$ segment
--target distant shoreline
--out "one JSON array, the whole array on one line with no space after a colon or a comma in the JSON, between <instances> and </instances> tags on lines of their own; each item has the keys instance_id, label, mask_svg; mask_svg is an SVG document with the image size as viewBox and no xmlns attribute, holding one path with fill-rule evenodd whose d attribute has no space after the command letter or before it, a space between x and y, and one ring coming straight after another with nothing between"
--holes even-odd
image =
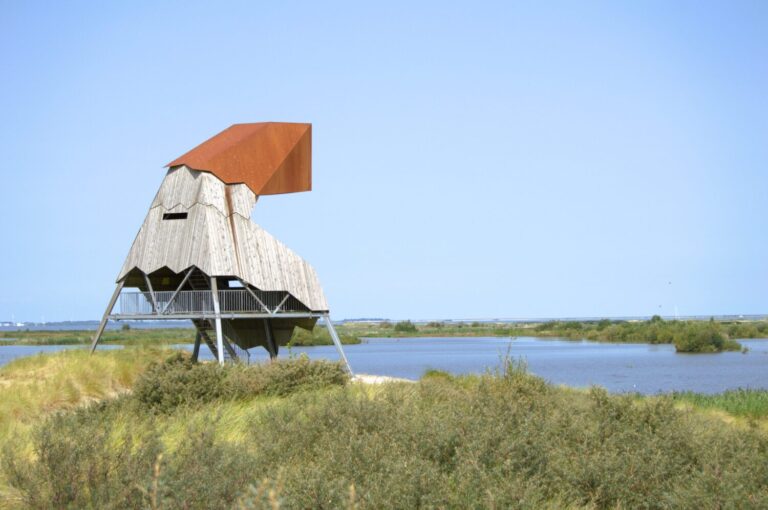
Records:
<instances>
[{"instance_id":1,"label":"distant shoreline","mask_svg":"<svg viewBox=\"0 0 768 510\"><path fill-rule=\"evenodd\" d=\"M592 317L560 317L538 318L479 318L457 319L405 319L417 325L425 325L438 322L447 325L455 326L476 323L483 325L501 324L506 325L534 325L557 322L572 323L576 322L587 323L598 322L606 320L613 322L643 322L651 319L655 316L611 316L605 317L596 316ZM95 330L98 326L100 320L92 320L33 322L0 321L0 332L4 331L45 330L53 331L74 330ZM665 321L707 321L711 319L717 322L745 322L764 321L768 320L768 313L762 314L715 314L667 316L658 316ZM163 320L161 321L110 321L107 325L107 330L120 330L123 324L127 324L133 329L160 329L193 328L190 320ZM354 318L334 321L334 324L365 325L376 325L382 323L392 323L401 322L401 319L376 318Z\"/></svg>"},{"instance_id":2,"label":"distant shoreline","mask_svg":"<svg viewBox=\"0 0 768 510\"><path fill-rule=\"evenodd\" d=\"M405 321L393 323L389 321L374 322L347 322L336 326L344 344L360 343L363 338L464 337L524 337L555 338L611 343L673 344L679 353L706 353L741 350L742 346L734 339L768 338L768 321L667 321L657 316L647 321L638 322L601 320L596 322L558 321L535 324L482 323L478 321L467 323L432 322L421 324ZM105 332L103 342L109 344L165 345L194 343L195 329L189 326L183 328L185 321L179 321L174 328L134 328L129 322L119 323L120 328L112 327ZM62 329L20 330L0 330L0 341L4 345L74 345L90 343L93 329ZM312 333L296 327L290 345L297 346L332 345L324 327L316 327Z\"/></svg>"}]
</instances>

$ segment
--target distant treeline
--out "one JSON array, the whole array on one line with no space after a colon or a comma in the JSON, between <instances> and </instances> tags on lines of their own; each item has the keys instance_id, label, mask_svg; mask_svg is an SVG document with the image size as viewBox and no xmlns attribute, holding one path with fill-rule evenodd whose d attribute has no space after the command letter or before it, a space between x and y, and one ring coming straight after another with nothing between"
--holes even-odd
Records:
<instances>
[{"instance_id":1,"label":"distant treeline","mask_svg":"<svg viewBox=\"0 0 768 510\"><path fill-rule=\"evenodd\" d=\"M618 321L604 320L593 322L567 321L554 321L537 324L526 324L431 322L421 325L408 321L392 322L384 321L377 324L347 324L342 327L344 331L354 336L373 337L462 336L512 336L556 337L577 340L584 339L603 342L632 343L674 344L678 352L720 352L726 350L740 350L741 346L734 339L768 337L768 321L740 322L690 321L666 321L657 315L647 321Z\"/></svg>"},{"instance_id":2,"label":"distant treeline","mask_svg":"<svg viewBox=\"0 0 768 510\"><path fill-rule=\"evenodd\" d=\"M556 336L574 339L584 339L607 342L666 344L674 344L678 352L720 352L726 350L740 350L741 346L732 338L754 338L768 336L768 323L753 324L733 323L720 323L713 321L666 321L655 315L651 320L640 322L613 322L605 320L594 323L568 322L554 322L541 324L534 328L539 335L546 336Z\"/></svg>"},{"instance_id":3,"label":"distant treeline","mask_svg":"<svg viewBox=\"0 0 768 510\"><path fill-rule=\"evenodd\" d=\"M135 329L125 324L122 329L105 331L101 340L101 344L140 345L156 345L193 344L195 337L195 328ZM43 330L24 330L20 331L6 331L0 332L0 341L2 345L82 345L91 343L94 334L93 330L63 330L59 331ZM295 327L289 346L302 346L333 345L326 327L315 327L311 332ZM347 344L361 343L359 338L344 332L343 327L338 332L342 343Z\"/></svg>"}]
</instances>

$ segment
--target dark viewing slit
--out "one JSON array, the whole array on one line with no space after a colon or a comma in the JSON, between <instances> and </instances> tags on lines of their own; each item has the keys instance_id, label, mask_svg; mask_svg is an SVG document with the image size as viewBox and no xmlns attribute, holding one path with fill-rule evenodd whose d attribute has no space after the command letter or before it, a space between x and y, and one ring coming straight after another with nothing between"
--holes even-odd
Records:
<instances>
[{"instance_id":1,"label":"dark viewing slit","mask_svg":"<svg viewBox=\"0 0 768 510\"><path fill-rule=\"evenodd\" d=\"M188 213L184 212L182 213L165 213L163 216L163 220L173 220L186 219L188 214Z\"/></svg>"}]
</instances>

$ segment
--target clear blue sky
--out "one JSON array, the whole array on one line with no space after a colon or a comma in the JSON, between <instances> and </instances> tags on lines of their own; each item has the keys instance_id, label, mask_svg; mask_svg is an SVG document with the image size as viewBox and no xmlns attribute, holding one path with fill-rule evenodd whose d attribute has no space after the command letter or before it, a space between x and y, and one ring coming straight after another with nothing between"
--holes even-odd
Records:
<instances>
[{"instance_id":1,"label":"clear blue sky","mask_svg":"<svg viewBox=\"0 0 768 510\"><path fill-rule=\"evenodd\" d=\"M675 314L768 313L768 3L762 1L457 3L367 2L1 2L0 6L0 170L3 184L0 205L0 320L98 319L113 289L114 280L165 172L162 165L234 122L273 121L313 122L313 192L261 198L252 218L316 266L335 317L445 318Z\"/></svg>"}]
</instances>

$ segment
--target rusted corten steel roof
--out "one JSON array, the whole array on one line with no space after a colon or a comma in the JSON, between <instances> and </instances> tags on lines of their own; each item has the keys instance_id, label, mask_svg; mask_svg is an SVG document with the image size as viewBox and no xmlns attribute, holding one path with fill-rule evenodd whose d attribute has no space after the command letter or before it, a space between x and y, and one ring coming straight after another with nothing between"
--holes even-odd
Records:
<instances>
[{"instance_id":1,"label":"rusted corten steel roof","mask_svg":"<svg viewBox=\"0 0 768 510\"><path fill-rule=\"evenodd\" d=\"M195 170L210 172L227 184L245 183L256 195L265 195L307 191L311 190L311 124L267 122L259 123L235 124L209 139L167 165L169 167L184 165Z\"/></svg>"}]
</instances>

